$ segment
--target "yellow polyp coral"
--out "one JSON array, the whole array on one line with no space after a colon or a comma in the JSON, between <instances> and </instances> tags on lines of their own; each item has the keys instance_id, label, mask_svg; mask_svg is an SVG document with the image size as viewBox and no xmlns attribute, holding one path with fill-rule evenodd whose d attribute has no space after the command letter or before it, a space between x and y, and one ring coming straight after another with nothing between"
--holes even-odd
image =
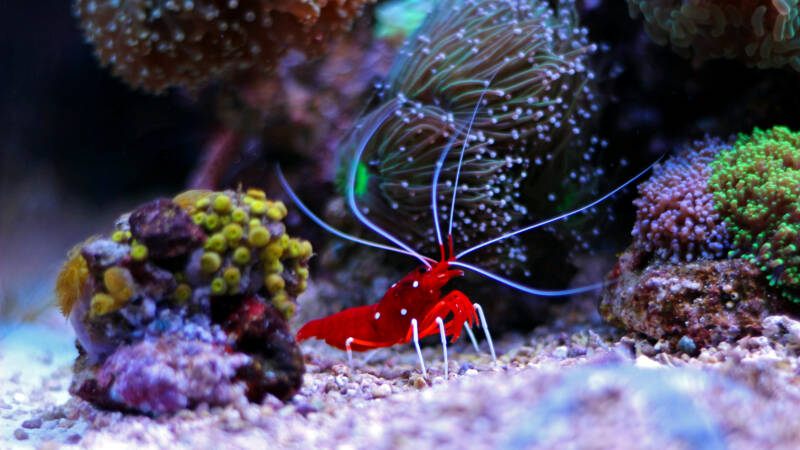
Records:
<instances>
[{"instance_id":1,"label":"yellow polyp coral","mask_svg":"<svg viewBox=\"0 0 800 450\"><path fill-rule=\"evenodd\" d=\"M164 320L205 310L215 302L230 302L234 308L245 299L258 298L286 317L293 312L295 298L305 290L311 246L307 241L290 237L282 221L272 219L266 210L275 210L284 216L282 203L270 201L262 191L250 190L246 192L229 190L224 192L188 191L171 199L161 199L148 203L121 217L106 236L94 238L72 250L56 282L56 297L60 309L81 332L82 346L90 353L103 351L111 343L124 342L152 321L161 321L159 314L165 308L175 309ZM159 329L166 325L159 323L152 326Z\"/></svg>"},{"instance_id":2,"label":"yellow polyp coral","mask_svg":"<svg viewBox=\"0 0 800 450\"><path fill-rule=\"evenodd\" d=\"M71 250L67 259L57 277L55 290L56 302L61 311L64 316L68 316L72 310L73 307L82 294L89 274L89 272L86 261L79 252L83 245L78 245Z\"/></svg>"},{"instance_id":3,"label":"yellow polyp coral","mask_svg":"<svg viewBox=\"0 0 800 450\"><path fill-rule=\"evenodd\" d=\"M124 303L132 298L136 290L135 282L129 270L118 266L114 266L106 270L103 275L104 285L109 294L117 301Z\"/></svg>"},{"instance_id":4,"label":"yellow polyp coral","mask_svg":"<svg viewBox=\"0 0 800 450\"><path fill-rule=\"evenodd\" d=\"M111 295L104 293L97 293L92 298L90 304L90 313L92 317L96 317L105 315L118 310L124 303L117 300Z\"/></svg>"}]
</instances>

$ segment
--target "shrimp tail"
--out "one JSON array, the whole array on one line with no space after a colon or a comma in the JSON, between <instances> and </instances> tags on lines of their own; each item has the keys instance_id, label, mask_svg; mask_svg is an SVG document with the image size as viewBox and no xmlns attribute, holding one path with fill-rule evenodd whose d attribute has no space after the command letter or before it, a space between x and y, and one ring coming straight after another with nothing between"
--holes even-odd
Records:
<instances>
[{"instance_id":1,"label":"shrimp tail","mask_svg":"<svg viewBox=\"0 0 800 450\"><path fill-rule=\"evenodd\" d=\"M316 319L305 324L297 333L296 338L298 342L313 338L324 340L327 344L345 351L349 340L352 351L364 351L375 348L394 345L395 341L387 341L379 336L376 328L372 325L378 305L367 305L358 307L349 308L324 318Z\"/></svg>"}]
</instances>

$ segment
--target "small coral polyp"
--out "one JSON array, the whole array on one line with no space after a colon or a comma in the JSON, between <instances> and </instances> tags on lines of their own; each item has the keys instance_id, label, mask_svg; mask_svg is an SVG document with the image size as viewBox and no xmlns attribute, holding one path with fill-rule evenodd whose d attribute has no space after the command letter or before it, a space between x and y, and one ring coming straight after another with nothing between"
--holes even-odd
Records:
<instances>
[{"instance_id":1,"label":"small coral polyp","mask_svg":"<svg viewBox=\"0 0 800 450\"><path fill-rule=\"evenodd\" d=\"M800 245L800 133L794 132L785 127L775 127L765 131L756 128L751 135L741 134L732 149L721 153L711 164L713 173L709 180L717 209L724 218L732 236L734 248L729 256L738 256L755 264L765 273L771 285L780 288L785 296L796 302L800 302L800 254L797 249Z\"/></svg>"},{"instance_id":2,"label":"small coral polyp","mask_svg":"<svg viewBox=\"0 0 800 450\"><path fill-rule=\"evenodd\" d=\"M698 141L681 153L654 167L652 177L638 187L640 197L633 202L637 209L637 217L632 233L636 247L665 261L675 263L700 259L712 259L724 257L731 245L726 225L715 208L713 194L706 188L711 171L709 164L721 151L731 147L719 139L708 137Z\"/></svg>"},{"instance_id":3,"label":"small coral polyp","mask_svg":"<svg viewBox=\"0 0 800 450\"><path fill-rule=\"evenodd\" d=\"M103 64L112 66L114 73L133 86L158 93L170 86L180 86L191 89L202 87L209 82L245 72L270 70L286 51L292 48L314 55L321 52L330 37L349 28L352 19L360 13L365 0L289 0L285 1L253 0L203 0L181 1L149 0L74 0L74 10L83 27L88 41L95 45L97 55Z\"/></svg>"},{"instance_id":4,"label":"small coral polyp","mask_svg":"<svg viewBox=\"0 0 800 450\"><path fill-rule=\"evenodd\" d=\"M303 371L302 358L285 322L293 314L296 297L306 289L311 243L289 236L281 220L288 214L283 202L269 200L260 189L243 192L188 191L172 199L158 199L120 217L109 237L95 237L73 250L59 277L56 289L58 304L75 329L80 353L71 392L104 407L152 413L168 412L205 402L215 405L240 393L252 401L261 401L267 392L286 399L299 388ZM201 372L203 362L228 370L208 382L209 392L185 392L187 373L181 373L181 367ZM167 349L174 354L179 349L205 349L196 361L178 368L170 365ZM158 380L141 380L137 374L156 373L139 366L152 363L175 377L165 382L170 388L158 389ZM121 353L151 355L147 362L128 360L131 366L123 368ZM135 391L153 392L173 399L144 398ZM130 389L119 384L134 379L141 389Z\"/></svg>"},{"instance_id":5,"label":"small coral polyp","mask_svg":"<svg viewBox=\"0 0 800 450\"><path fill-rule=\"evenodd\" d=\"M800 72L800 53L797 46L800 41L800 20L797 0L754 0L732 1L688 0L627 0L631 17L643 16L646 30L656 43L663 46L670 44L676 52L692 59L696 65L707 60L721 58L743 60L747 65L762 68L775 68L789 66Z\"/></svg>"}]
</instances>

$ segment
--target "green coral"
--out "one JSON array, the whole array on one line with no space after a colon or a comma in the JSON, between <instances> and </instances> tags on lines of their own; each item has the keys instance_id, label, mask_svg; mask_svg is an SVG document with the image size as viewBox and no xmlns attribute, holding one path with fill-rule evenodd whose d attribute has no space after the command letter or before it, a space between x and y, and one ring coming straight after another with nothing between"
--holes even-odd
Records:
<instances>
[{"instance_id":1,"label":"green coral","mask_svg":"<svg viewBox=\"0 0 800 450\"><path fill-rule=\"evenodd\" d=\"M739 256L752 262L765 272L770 285L780 288L786 297L795 302L800 302L800 255L797 251L800 239L800 134L785 127L775 127L765 131L756 128L751 135L741 134L732 149L720 152L715 160L711 163L712 175L709 180L709 186L714 194L715 207L720 212L733 236L733 245L737 250L731 251L730 256Z\"/></svg>"}]
</instances>

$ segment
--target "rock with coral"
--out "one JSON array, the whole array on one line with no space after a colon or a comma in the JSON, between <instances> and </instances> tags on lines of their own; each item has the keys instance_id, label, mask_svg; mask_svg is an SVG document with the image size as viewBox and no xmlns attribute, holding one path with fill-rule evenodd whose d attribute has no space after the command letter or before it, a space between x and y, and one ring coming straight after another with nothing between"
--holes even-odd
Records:
<instances>
[{"instance_id":1,"label":"rock with coral","mask_svg":"<svg viewBox=\"0 0 800 450\"><path fill-rule=\"evenodd\" d=\"M111 65L114 73L133 86L158 93L171 86L180 86L190 89L202 87L211 81L228 78L245 73L257 73L270 70L289 49L296 49L312 55L320 53L331 37L346 30L365 2L361 0L270 1L266 0L226 1L207 0L180 2L176 1L164 2L149 0L115 1L75 0L74 10L85 32L87 40L95 46L96 52L103 65Z\"/></svg>"},{"instance_id":2,"label":"rock with coral","mask_svg":"<svg viewBox=\"0 0 800 450\"><path fill-rule=\"evenodd\" d=\"M202 403L225 404L241 396L258 403L268 392L284 399L291 397L302 381L303 360L285 322L294 312L296 297L306 289L311 243L290 237L281 221L288 212L282 202L271 202L261 190L242 192L188 191L172 199L154 200L119 218L110 237L95 237L73 250L56 283L58 303L76 331L79 356L71 392L101 406L151 413L168 412Z\"/></svg>"},{"instance_id":3,"label":"rock with coral","mask_svg":"<svg viewBox=\"0 0 800 450\"><path fill-rule=\"evenodd\" d=\"M768 314L786 309L789 305L778 300L781 296L792 298L797 270L796 237L794 230L798 225L796 163L798 152L798 135L781 126L765 132L757 129L750 135L743 134L731 145L710 137L655 167L651 178L639 187L640 196L634 203L637 207L637 218L633 232L634 242L621 257L611 274L600 304L600 312L605 320L617 326L671 342L673 350L682 349L688 351L762 332L761 320Z\"/></svg>"},{"instance_id":4,"label":"rock with coral","mask_svg":"<svg viewBox=\"0 0 800 450\"><path fill-rule=\"evenodd\" d=\"M760 270L752 264L742 259L694 261L690 263L648 262L641 251L631 248L623 254L609 277L609 283L604 289L599 309L603 320L618 327L639 332L651 338L668 342L670 350L694 354L696 350L725 341L732 342L746 335L761 334L763 319L778 309L780 302L777 295L764 282Z\"/></svg>"},{"instance_id":5,"label":"rock with coral","mask_svg":"<svg viewBox=\"0 0 800 450\"><path fill-rule=\"evenodd\" d=\"M643 16L646 30L653 40L660 45L670 45L677 53L691 58L696 65L711 59L721 58L742 60L749 66L764 68L776 68L788 66L800 72L800 55L798 48L800 24L797 0L764 0L733 2L716 2L705 0L627 0L631 17Z\"/></svg>"}]
</instances>

